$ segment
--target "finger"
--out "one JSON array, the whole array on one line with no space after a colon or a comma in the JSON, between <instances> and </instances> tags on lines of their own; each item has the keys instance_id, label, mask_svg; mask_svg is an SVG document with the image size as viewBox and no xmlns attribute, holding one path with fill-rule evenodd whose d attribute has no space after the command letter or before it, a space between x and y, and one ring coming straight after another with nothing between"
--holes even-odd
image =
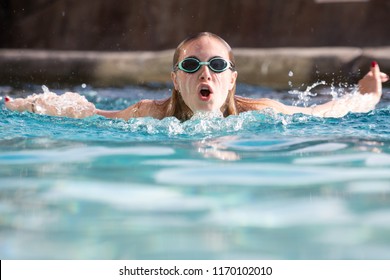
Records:
<instances>
[{"instance_id":1,"label":"finger","mask_svg":"<svg viewBox=\"0 0 390 280\"><path fill-rule=\"evenodd\" d=\"M13 99L11 97L7 96L4 97L5 105L8 109L13 109L12 103Z\"/></svg>"},{"instance_id":2,"label":"finger","mask_svg":"<svg viewBox=\"0 0 390 280\"><path fill-rule=\"evenodd\" d=\"M387 82L389 80L389 76L385 73L381 72L380 75L381 81L383 82Z\"/></svg>"},{"instance_id":3,"label":"finger","mask_svg":"<svg viewBox=\"0 0 390 280\"><path fill-rule=\"evenodd\" d=\"M374 62L371 62L371 71L374 77L378 79L380 79L380 69L378 63L376 61L372 61Z\"/></svg>"}]
</instances>

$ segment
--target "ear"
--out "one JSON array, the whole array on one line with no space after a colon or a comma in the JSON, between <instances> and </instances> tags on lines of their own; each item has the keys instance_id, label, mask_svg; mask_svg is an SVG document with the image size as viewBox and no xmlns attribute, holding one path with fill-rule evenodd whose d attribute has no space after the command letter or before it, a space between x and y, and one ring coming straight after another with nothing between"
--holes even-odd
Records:
<instances>
[{"instance_id":1,"label":"ear","mask_svg":"<svg viewBox=\"0 0 390 280\"><path fill-rule=\"evenodd\" d=\"M236 83L237 78L238 74L238 73L239 72L236 71L232 72L230 84L230 86L229 90L232 90L233 88Z\"/></svg>"},{"instance_id":2,"label":"ear","mask_svg":"<svg viewBox=\"0 0 390 280\"><path fill-rule=\"evenodd\" d=\"M177 79L177 75L176 72L172 71L171 74L171 78L174 85L174 87L178 92L179 90Z\"/></svg>"}]
</instances>

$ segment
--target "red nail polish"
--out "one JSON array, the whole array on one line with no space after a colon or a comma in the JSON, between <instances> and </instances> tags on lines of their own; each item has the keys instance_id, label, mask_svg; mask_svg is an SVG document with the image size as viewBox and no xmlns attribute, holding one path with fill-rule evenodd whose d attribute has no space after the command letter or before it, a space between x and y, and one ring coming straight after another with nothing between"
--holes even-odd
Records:
<instances>
[{"instance_id":1,"label":"red nail polish","mask_svg":"<svg viewBox=\"0 0 390 280\"><path fill-rule=\"evenodd\" d=\"M5 102L9 102L11 99L7 96L4 98Z\"/></svg>"},{"instance_id":2,"label":"red nail polish","mask_svg":"<svg viewBox=\"0 0 390 280\"><path fill-rule=\"evenodd\" d=\"M377 64L377 62L376 61L372 61L371 63L371 67L375 67Z\"/></svg>"}]
</instances>

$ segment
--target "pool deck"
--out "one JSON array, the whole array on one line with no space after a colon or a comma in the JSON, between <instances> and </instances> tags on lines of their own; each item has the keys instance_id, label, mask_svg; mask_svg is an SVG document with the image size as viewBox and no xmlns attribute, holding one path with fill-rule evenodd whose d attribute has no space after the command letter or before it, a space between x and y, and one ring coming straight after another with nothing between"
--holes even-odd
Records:
<instances>
[{"instance_id":1,"label":"pool deck","mask_svg":"<svg viewBox=\"0 0 390 280\"><path fill-rule=\"evenodd\" d=\"M166 83L170 81L171 64L174 50L168 50L153 52L109 52L87 51L59 51L20 49L0 49L0 84L9 85L20 85L24 83L47 84L66 84L75 85L85 83L97 87L113 87L131 84ZM236 63L239 74L239 82L279 89L284 89L312 83L321 80L329 82L354 82L368 71L370 63L374 60L378 62L383 72L390 73L390 46L376 48L356 48L352 47L294 48L250 49L239 48L233 50L236 58Z\"/></svg>"}]
</instances>

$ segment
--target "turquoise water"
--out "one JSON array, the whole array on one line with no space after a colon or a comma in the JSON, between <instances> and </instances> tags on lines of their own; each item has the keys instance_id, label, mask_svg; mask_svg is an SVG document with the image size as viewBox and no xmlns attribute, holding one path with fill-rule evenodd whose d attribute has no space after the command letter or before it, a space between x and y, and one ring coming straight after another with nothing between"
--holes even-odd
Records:
<instances>
[{"instance_id":1,"label":"turquoise water","mask_svg":"<svg viewBox=\"0 0 390 280\"><path fill-rule=\"evenodd\" d=\"M201 117L182 123L170 117L161 121L147 118L124 121L93 117L81 120L11 112L0 105L0 259L390 259L390 102L388 94L375 111L367 114L351 114L339 119L325 119L300 115L290 116L274 115L269 112L252 112L223 119L209 119ZM169 90L152 84L149 88L131 87L115 89L74 88L104 109L121 109L142 98L158 98L169 95ZM268 96L290 104L298 98L288 93L240 85L238 92L253 97ZM41 89L35 87L19 90L3 86L0 94L24 95ZM310 99L311 103L331 99L325 93L329 88Z\"/></svg>"}]
</instances>

